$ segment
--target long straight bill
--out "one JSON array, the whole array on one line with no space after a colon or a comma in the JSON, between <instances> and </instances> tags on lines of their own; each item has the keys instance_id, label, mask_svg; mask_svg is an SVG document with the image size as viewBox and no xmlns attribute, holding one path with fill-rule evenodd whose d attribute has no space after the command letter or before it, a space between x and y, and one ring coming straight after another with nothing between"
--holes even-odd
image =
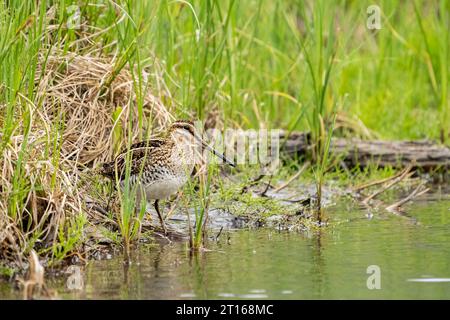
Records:
<instances>
[{"instance_id":1,"label":"long straight bill","mask_svg":"<svg viewBox=\"0 0 450 320\"><path fill-rule=\"evenodd\" d=\"M205 142L200 138L196 136L195 136L197 140L201 142L202 146L206 149L211 152L219 158L223 160L224 162L233 167L236 167L235 163L231 160L228 159L224 154L220 153L217 151L212 147Z\"/></svg>"}]
</instances>

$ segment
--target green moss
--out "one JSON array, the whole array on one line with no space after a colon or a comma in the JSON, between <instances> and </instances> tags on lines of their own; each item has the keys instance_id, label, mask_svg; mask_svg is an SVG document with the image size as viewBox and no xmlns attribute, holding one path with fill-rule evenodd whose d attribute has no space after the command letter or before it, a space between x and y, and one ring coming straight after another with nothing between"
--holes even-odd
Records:
<instances>
[{"instance_id":1,"label":"green moss","mask_svg":"<svg viewBox=\"0 0 450 320\"><path fill-rule=\"evenodd\" d=\"M0 265L0 277L10 278L14 275L15 271L14 269L5 265L1 264Z\"/></svg>"},{"instance_id":2,"label":"green moss","mask_svg":"<svg viewBox=\"0 0 450 320\"><path fill-rule=\"evenodd\" d=\"M274 215L286 215L293 214L298 210L298 206L286 204L278 200L267 197L261 196L254 187L250 186L254 178L258 176L260 171L259 168L251 167L243 170L231 180L222 180L212 198L212 202L215 207L224 209L237 216L241 216L265 218ZM269 179L276 182L287 177L289 170L283 167L273 178L265 177L260 181L267 183ZM258 189L264 188L264 184L258 184Z\"/></svg>"}]
</instances>

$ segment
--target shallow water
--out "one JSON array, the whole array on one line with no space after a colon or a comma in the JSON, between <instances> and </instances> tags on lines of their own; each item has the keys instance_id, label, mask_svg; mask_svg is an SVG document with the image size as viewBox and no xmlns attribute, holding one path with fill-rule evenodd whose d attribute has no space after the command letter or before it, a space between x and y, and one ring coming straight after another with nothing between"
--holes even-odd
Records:
<instances>
[{"instance_id":1,"label":"shallow water","mask_svg":"<svg viewBox=\"0 0 450 320\"><path fill-rule=\"evenodd\" d=\"M403 299L450 299L450 197L437 194L432 194L405 207L410 218L399 216L382 211L370 213L353 205L339 205L329 210L328 215L335 223L318 235L305 235L264 229L223 232L218 242L209 242L208 251L190 257L185 243L159 244L149 248L142 248L134 254L133 263L128 267L124 266L121 257L100 261L93 261L81 270L83 283L73 281L73 273L50 280L48 284L57 291L60 298L71 299L240 299L345 299L349 298L364 299L370 298ZM380 266L380 289L368 289L367 284L368 277L367 268L372 265ZM20 293L14 290L7 284L0 284L0 298L20 298ZM83 287L79 291L73 287Z\"/></svg>"}]
</instances>

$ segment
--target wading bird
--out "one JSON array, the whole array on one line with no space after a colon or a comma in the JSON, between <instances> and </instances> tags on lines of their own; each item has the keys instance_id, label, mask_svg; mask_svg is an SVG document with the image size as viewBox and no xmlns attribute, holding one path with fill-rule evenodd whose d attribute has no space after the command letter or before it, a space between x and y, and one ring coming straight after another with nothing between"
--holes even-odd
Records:
<instances>
[{"instance_id":1,"label":"wading bird","mask_svg":"<svg viewBox=\"0 0 450 320\"><path fill-rule=\"evenodd\" d=\"M166 234L165 224L159 208L159 200L167 198L178 191L188 180L194 168L196 157L199 153L204 148L216 155L226 163L234 167L236 165L205 142L190 121L178 120L172 124L165 139L152 139L133 144L130 149L122 152L112 162L104 163L100 171L101 174L113 180L117 179L122 190L126 187L127 159L129 159L129 172L128 185L131 190L136 190L136 208L139 208L141 201L149 202L154 199L154 206L160 220L162 228Z\"/></svg>"}]
</instances>

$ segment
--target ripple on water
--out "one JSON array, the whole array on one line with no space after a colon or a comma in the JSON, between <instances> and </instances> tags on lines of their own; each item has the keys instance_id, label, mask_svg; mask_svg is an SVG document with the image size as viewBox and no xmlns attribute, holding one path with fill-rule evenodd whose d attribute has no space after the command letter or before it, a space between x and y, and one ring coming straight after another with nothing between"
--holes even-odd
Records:
<instances>
[{"instance_id":1,"label":"ripple on water","mask_svg":"<svg viewBox=\"0 0 450 320\"><path fill-rule=\"evenodd\" d=\"M181 298L195 298L196 296L196 294L192 293L183 293L178 296Z\"/></svg>"},{"instance_id":2,"label":"ripple on water","mask_svg":"<svg viewBox=\"0 0 450 320\"><path fill-rule=\"evenodd\" d=\"M406 281L411 282L416 282L433 283L446 282L450 282L450 278L413 278Z\"/></svg>"},{"instance_id":3,"label":"ripple on water","mask_svg":"<svg viewBox=\"0 0 450 320\"><path fill-rule=\"evenodd\" d=\"M253 289L248 292L253 293L257 294L260 293L264 293L267 291L264 289Z\"/></svg>"},{"instance_id":4,"label":"ripple on water","mask_svg":"<svg viewBox=\"0 0 450 320\"><path fill-rule=\"evenodd\" d=\"M251 293L249 294L243 294L238 296L239 298L246 299L263 299L268 298L268 295L259 293Z\"/></svg>"},{"instance_id":5,"label":"ripple on water","mask_svg":"<svg viewBox=\"0 0 450 320\"><path fill-rule=\"evenodd\" d=\"M219 292L218 297L227 298L231 298L236 297L236 295L232 293L220 293Z\"/></svg>"},{"instance_id":6,"label":"ripple on water","mask_svg":"<svg viewBox=\"0 0 450 320\"><path fill-rule=\"evenodd\" d=\"M281 294L286 295L293 294L293 291L291 290L283 290L282 289Z\"/></svg>"}]
</instances>

